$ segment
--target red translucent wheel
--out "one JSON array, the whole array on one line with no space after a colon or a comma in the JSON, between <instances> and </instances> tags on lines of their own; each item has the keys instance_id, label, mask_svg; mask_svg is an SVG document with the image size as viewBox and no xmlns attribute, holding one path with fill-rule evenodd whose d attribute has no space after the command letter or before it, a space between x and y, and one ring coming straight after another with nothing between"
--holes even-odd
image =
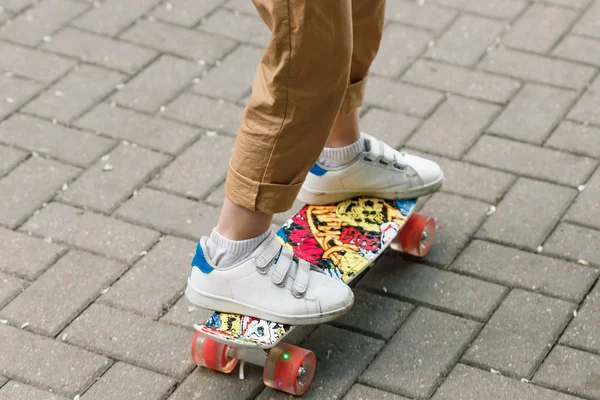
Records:
<instances>
[{"instance_id":1,"label":"red translucent wheel","mask_svg":"<svg viewBox=\"0 0 600 400\"><path fill-rule=\"evenodd\" d=\"M197 331L196 332L193 339L191 351L193 361L197 364L213 370L228 373L234 369L239 359L230 356L229 351L229 346L211 339Z\"/></svg>"},{"instance_id":2,"label":"red translucent wheel","mask_svg":"<svg viewBox=\"0 0 600 400\"><path fill-rule=\"evenodd\" d=\"M316 358L313 352L302 348L285 343L281 343L269 351L263 373L263 379L266 386L295 395L303 395L309 388L314 376L316 365Z\"/></svg>"},{"instance_id":3,"label":"red translucent wheel","mask_svg":"<svg viewBox=\"0 0 600 400\"><path fill-rule=\"evenodd\" d=\"M423 257L428 253L432 246L434 240L436 227L434 219L418 213L413 213L402 228L397 238L401 251L419 257Z\"/></svg>"}]
</instances>

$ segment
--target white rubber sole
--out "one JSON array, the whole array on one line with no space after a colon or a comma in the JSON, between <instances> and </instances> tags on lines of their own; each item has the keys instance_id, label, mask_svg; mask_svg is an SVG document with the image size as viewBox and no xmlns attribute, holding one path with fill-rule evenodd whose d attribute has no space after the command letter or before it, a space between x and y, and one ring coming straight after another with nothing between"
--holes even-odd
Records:
<instances>
[{"instance_id":1,"label":"white rubber sole","mask_svg":"<svg viewBox=\"0 0 600 400\"><path fill-rule=\"evenodd\" d=\"M302 187L297 197L298 200L306 204L315 205L324 205L337 203L352 198L361 196L374 197L393 200L414 199L434 192L440 189L443 183L444 177L443 175L437 180L427 185L412 189L401 191L385 190L345 191L326 192L318 191L314 191L308 188Z\"/></svg>"},{"instance_id":2,"label":"white rubber sole","mask_svg":"<svg viewBox=\"0 0 600 400\"><path fill-rule=\"evenodd\" d=\"M299 316L295 315L288 315L276 313L249 305L232 299L214 295L203 292L195 288L192 284L189 277L188 282L185 292L186 296L190 302L199 307L220 312L232 313L245 315L280 323L294 325L311 325L325 323L340 318L352 307L354 300L345 307L325 313Z\"/></svg>"}]
</instances>

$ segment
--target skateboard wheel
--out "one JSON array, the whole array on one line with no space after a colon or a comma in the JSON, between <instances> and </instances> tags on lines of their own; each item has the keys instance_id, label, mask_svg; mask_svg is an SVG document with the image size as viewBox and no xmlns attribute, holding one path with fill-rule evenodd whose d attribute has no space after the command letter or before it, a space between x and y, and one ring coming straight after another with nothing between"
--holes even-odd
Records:
<instances>
[{"instance_id":1,"label":"skateboard wheel","mask_svg":"<svg viewBox=\"0 0 600 400\"><path fill-rule=\"evenodd\" d=\"M269 351L263 373L263 378L265 385L275 389L295 395L303 395L309 388L314 376L316 365L316 358L313 352L302 348L285 343L281 343Z\"/></svg>"},{"instance_id":2,"label":"skateboard wheel","mask_svg":"<svg viewBox=\"0 0 600 400\"><path fill-rule=\"evenodd\" d=\"M417 213L413 213L402 228L398 237L398 241L403 252L419 257L424 257L432 247L436 229L435 220L422 214Z\"/></svg>"},{"instance_id":3,"label":"skateboard wheel","mask_svg":"<svg viewBox=\"0 0 600 400\"><path fill-rule=\"evenodd\" d=\"M215 341L196 331L193 339L191 352L194 363L210 369L226 373L231 372L235 367L239 359L230 357L229 352L229 346L225 344Z\"/></svg>"}]
</instances>

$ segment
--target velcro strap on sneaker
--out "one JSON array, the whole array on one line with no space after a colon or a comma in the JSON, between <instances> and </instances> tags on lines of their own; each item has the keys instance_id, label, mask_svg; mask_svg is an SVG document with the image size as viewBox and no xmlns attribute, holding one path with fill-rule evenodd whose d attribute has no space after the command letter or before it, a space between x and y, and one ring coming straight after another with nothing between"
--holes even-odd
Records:
<instances>
[{"instance_id":1,"label":"velcro strap on sneaker","mask_svg":"<svg viewBox=\"0 0 600 400\"><path fill-rule=\"evenodd\" d=\"M276 285L281 286L285 284L286 278L294 260L293 257L293 253L290 251L282 251L275 265L275 268L271 275L271 279Z\"/></svg>"},{"instance_id":2,"label":"velcro strap on sneaker","mask_svg":"<svg viewBox=\"0 0 600 400\"><path fill-rule=\"evenodd\" d=\"M298 298L302 297L306 291L308 284L309 277L311 266L307 261L299 259L298 262L298 266L296 274L294 281L291 291L294 296Z\"/></svg>"},{"instance_id":3,"label":"velcro strap on sneaker","mask_svg":"<svg viewBox=\"0 0 600 400\"><path fill-rule=\"evenodd\" d=\"M282 246L278 239L274 236L269 243L265 244L264 251L256 257L256 265L259 272L263 274L267 272L272 260L282 251Z\"/></svg>"}]
</instances>

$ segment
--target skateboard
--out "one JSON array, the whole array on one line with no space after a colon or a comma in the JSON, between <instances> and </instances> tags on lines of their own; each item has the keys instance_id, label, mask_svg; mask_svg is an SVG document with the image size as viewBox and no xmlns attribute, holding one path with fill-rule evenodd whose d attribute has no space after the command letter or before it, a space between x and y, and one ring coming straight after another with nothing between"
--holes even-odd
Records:
<instances>
[{"instance_id":1,"label":"skateboard","mask_svg":"<svg viewBox=\"0 0 600 400\"><path fill-rule=\"evenodd\" d=\"M292 249L297 257L317 265L330 275L348 284L363 273L390 245L397 250L419 257L424 257L431 248L435 234L435 220L413 211L417 200L387 200L371 197L358 197L329 205L305 205L279 228L277 235L282 244ZM194 325L196 332L192 342L192 358L197 365L227 373L231 372L240 360L240 378L243 378L243 362L264 366L263 379L267 386L296 395L301 395L307 391L314 376L316 365L316 358L313 352L280 341L293 330L294 326L244 315L218 312L213 313L205 323Z\"/></svg>"}]
</instances>

